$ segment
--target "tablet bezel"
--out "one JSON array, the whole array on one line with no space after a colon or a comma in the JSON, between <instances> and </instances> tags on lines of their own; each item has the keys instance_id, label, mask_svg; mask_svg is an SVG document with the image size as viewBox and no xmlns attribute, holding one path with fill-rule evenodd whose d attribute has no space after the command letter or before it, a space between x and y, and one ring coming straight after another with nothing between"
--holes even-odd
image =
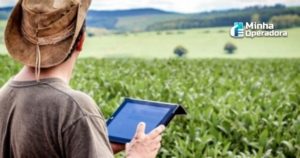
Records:
<instances>
[{"instance_id":1,"label":"tablet bezel","mask_svg":"<svg viewBox=\"0 0 300 158\"><path fill-rule=\"evenodd\" d=\"M146 100L140 100L129 98L125 98L123 102L120 106L107 121L107 129L113 120L118 114L126 105L128 103L133 103L146 105L150 106L161 107L165 108L168 107L169 109L168 113L165 116L159 123L157 126L161 124L167 126L172 118L174 117L174 114L179 105L175 104L159 102L150 101ZM125 144L131 141L131 139L124 138L112 136L109 135L109 138L110 142L117 143ZM108 132L109 134L109 131Z\"/></svg>"}]
</instances>

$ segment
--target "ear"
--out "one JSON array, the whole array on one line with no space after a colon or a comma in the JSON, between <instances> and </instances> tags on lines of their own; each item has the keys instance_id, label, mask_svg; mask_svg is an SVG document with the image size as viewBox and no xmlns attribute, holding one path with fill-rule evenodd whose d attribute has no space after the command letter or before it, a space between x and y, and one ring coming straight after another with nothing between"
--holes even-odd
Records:
<instances>
[{"instance_id":1,"label":"ear","mask_svg":"<svg viewBox=\"0 0 300 158\"><path fill-rule=\"evenodd\" d=\"M85 38L85 32L84 32L81 37L78 43L77 42L76 50L78 51L82 51L83 45Z\"/></svg>"}]
</instances>

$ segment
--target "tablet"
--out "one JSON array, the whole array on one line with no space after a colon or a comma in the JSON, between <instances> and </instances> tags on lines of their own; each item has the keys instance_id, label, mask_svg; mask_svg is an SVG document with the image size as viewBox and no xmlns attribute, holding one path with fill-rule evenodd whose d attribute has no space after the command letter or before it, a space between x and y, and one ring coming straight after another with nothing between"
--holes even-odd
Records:
<instances>
[{"instance_id":1,"label":"tablet","mask_svg":"<svg viewBox=\"0 0 300 158\"><path fill-rule=\"evenodd\" d=\"M123 144L130 142L134 135L135 134L138 123L142 122L146 122L146 127L145 132L148 133L158 126L162 124L166 126L176 114L186 114L185 110L180 105L176 104L165 103L128 98L125 98L123 102L120 106L112 116L112 117L108 119L107 123L108 131L110 142L118 143Z\"/></svg>"}]
</instances>

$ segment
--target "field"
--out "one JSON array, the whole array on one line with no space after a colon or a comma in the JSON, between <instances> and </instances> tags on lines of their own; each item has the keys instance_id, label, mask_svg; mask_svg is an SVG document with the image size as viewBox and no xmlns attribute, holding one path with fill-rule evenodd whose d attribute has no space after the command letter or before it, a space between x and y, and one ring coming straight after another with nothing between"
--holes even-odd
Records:
<instances>
[{"instance_id":1,"label":"field","mask_svg":"<svg viewBox=\"0 0 300 158\"><path fill-rule=\"evenodd\" d=\"M162 148L159 157L193 158L204 157L288 157L293 158L300 157L300 59L248 59L244 60L230 59L194 59L190 60L184 59L157 59L153 60L133 59L89 59L79 59L73 79L71 83L72 87L90 94L100 106L106 117L110 116L121 102L123 97L130 97L169 102L182 103L189 113L186 117L177 117L170 125L164 135ZM0 56L0 87L9 79L9 77L17 72L20 66L11 61L7 56Z\"/></svg>"},{"instance_id":2,"label":"field","mask_svg":"<svg viewBox=\"0 0 300 158\"><path fill-rule=\"evenodd\" d=\"M244 39L234 39L229 36L229 28L210 28L208 29L179 30L156 32L133 33L117 35L109 35L98 37L88 38L84 50L83 56L88 57L127 57L150 58L165 58L174 57L173 50L178 45L182 45L189 50L188 58L210 58L215 57L224 58L270 58L268 57L277 58L283 57L286 58L300 57L300 46L299 44L300 28L288 29L289 37L285 38L266 38ZM226 42L233 42L238 48L235 54L231 55L227 55L223 49Z\"/></svg>"},{"instance_id":3,"label":"field","mask_svg":"<svg viewBox=\"0 0 300 158\"><path fill-rule=\"evenodd\" d=\"M106 58L115 57L120 58L124 57L149 58L167 58L174 57L173 51L176 46L181 45L185 47L189 52L187 56L189 58L211 58L215 57L220 58L279 58L289 58L300 57L300 47L299 42L300 32L300 28L288 29L289 37L285 38L266 38L244 39L234 39L229 36L229 28L220 27L218 28L214 28L186 30L176 30L157 32L128 33L120 34L116 34L100 35L87 38L82 55L82 57L89 57ZM224 52L223 48L227 42L233 42L238 48L235 54L229 55ZM6 52L3 40L2 38L0 41L0 52ZM0 22L0 37L2 37L5 22ZM93 33L102 32L94 29L89 29Z\"/></svg>"},{"instance_id":4,"label":"field","mask_svg":"<svg viewBox=\"0 0 300 158\"><path fill-rule=\"evenodd\" d=\"M3 52L1 53L6 52L6 49L4 43L4 29L6 25L6 22L2 20L0 20L0 52Z\"/></svg>"}]
</instances>

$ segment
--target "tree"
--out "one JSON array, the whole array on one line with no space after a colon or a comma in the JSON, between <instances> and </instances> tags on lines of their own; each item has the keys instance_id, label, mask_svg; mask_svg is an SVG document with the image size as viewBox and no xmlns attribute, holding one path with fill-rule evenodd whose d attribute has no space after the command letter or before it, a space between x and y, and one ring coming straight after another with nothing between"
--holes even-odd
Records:
<instances>
[{"instance_id":1,"label":"tree","mask_svg":"<svg viewBox=\"0 0 300 158\"><path fill-rule=\"evenodd\" d=\"M270 19L269 23L275 24L274 25L275 27L279 29L300 26L300 16L298 15L280 15L278 16L274 16Z\"/></svg>"},{"instance_id":2,"label":"tree","mask_svg":"<svg viewBox=\"0 0 300 158\"><path fill-rule=\"evenodd\" d=\"M251 17L251 21L253 22L260 23L260 15L258 13L254 13Z\"/></svg>"},{"instance_id":3,"label":"tree","mask_svg":"<svg viewBox=\"0 0 300 158\"><path fill-rule=\"evenodd\" d=\"M188 51L185 47L178 45L180 46L177 46L174 50L174 54L179 57L184 57L188 52Z\"/></svg>"},{"instance_id":4,"label":"tree","mask_svg":"<svg viewBox=\"0 0 300 158\"><path fill-rule=\"evenodd\" d=\"M96 35L94 33L90 32L87 33L88 37L94 37Z\"/></svg>"},{"instance_id":5,"label":"tree","mask_svg":"<svg viewBox=\"0 0 300 158\"><path fill-rule=\"evenodd\" d=\"M224 49L227 53L228 54L233 54L234 52L237 48L233 43L229 42L227 42L224 47Z\"/></svg>"}]
</instances>

